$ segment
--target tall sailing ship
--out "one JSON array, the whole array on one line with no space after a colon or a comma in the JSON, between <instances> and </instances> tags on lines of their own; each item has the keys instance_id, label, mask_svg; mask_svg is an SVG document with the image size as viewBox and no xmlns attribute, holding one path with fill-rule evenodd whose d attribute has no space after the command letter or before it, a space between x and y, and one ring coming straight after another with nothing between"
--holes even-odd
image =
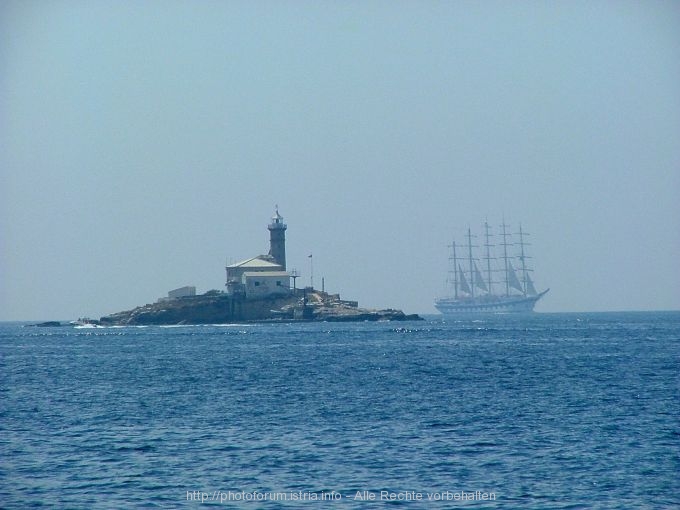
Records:
<instances>
[{"instance_id":1,"label":"tall sailing ship","mask_svg":"<svg viewBox=\"0 0 680 510\"><path fill-rule=\"evenodd\" d=\"M508 233L508 226L503 222L500 235L502 252L499 257L492 256L490 240L491 236L489 223L484 223L485 236L484 254L482 258L485 275L480 270L478 264L479 259L474 256L473 236L469 227L466 235L467 243L460 247L453 240L448 282L450 289L450 296L435 299L435 308L445 315L454 315L480 313L497 313L532 312L537 301L549 291L537 292L530 274L533 270L529 268L527 261L531 258L526 253L525 247L530 244L525 240L528 235L520 226L513 243L513 234ZM500 267L494 267L493 261L500 261ZM516 254L509 253L508 248L515 248ZM500 278L493 277L500 274Z\"/></svg>"}]
</instances>

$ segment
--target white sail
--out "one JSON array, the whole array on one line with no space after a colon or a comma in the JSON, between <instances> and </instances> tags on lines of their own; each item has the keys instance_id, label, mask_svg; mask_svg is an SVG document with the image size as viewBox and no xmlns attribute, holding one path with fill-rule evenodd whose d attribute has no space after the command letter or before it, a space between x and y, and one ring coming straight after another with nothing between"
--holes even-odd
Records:
<instances>
[{"instance_id":1,"label":"white sail","mask_svg":"<svg viewBox=\"0 0 680 510\"><path fill-rule=\"evenodd\" d=\"M461 291L462 291L468 294L471 294L471 290L469 286L465 277L465 275L462 269L459 264L458 271L459 269L459 278L460 282L459 283Z\"/></svg>"},{"instance_id":2,"label":"white sail","mask_svg":"<svg viewBox=\"0 0 680 510\"><path fill-rule=\"evenodd\" d=\"M475 269L475 275L474 282L476 287L484 291L488 291L487 285L485 283L477 265L475 261L474 265Z\"/></svg>"},{"instance_id":3,"label":"white sail","mask_svg":"<svg viewBox=\"0 0 680 510\"><path fill-rule=\"evenodd\" d=\"M527 272L526 279L526 283L527 289L526 291L527 295L532 296L537 295L537 292L533 283L533 282Z\"/></svg>"},{"instance_id":4,"label":"white sail","mask_svg":"<svg viewBox=\"0 0 680 510\"><path fill-rule=\"evenodd\" d=\"M509 269L508 270L508 282L511 287L521 292L525 292L516 274L511 262L508 262Z\"/></svg>"}]
</instances>

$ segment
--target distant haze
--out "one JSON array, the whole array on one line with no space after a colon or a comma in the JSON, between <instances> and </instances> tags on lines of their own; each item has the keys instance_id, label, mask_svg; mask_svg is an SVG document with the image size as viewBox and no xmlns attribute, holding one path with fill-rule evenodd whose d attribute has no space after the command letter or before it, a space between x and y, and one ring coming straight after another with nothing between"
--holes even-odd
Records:
<instances>
[{"instance_id":1,"label":"distant haze","mask_svg":"<svg viewBox=\"0 0 680 510\"><path fill-rule=\"evenodd\" d=\"M199 292L224 288L224 264L268 252L267 227L276 203L287 224L287 265L302 274L297 286L309 283L311 252L315 284L368 307L395 307L410 313L434 313L433 299L444 290L451 240L461 242L468 225L480 236L485 219L497 230L502 220L531 233L529 250L537 289L552 288L536 311L680 310L680 3L671 1L455 2L21 1L4 1L0 7L0 320L42 320L104 315L153 301L180 285L195 285Z\"/></svg>"}]
</instances>

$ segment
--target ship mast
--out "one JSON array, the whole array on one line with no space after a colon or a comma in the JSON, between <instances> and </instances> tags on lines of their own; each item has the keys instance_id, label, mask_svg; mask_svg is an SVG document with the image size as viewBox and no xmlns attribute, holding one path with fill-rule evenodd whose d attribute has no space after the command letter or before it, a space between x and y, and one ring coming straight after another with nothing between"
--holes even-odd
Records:
<instances>
[{"instance_id":1,"label":"ship mast","mask_svg":"<svg viewBox=\"0 0 680 510\"><path fill-rule=\"evenodd\" d=\"M473 260L472 251L473 245L472 247L471 241L472 237L470 228L468 226L468 231L467 235L468 243L469 268L470 272L470 282L471 296L474 300L475 286L476 285L475 278Z\"/></svg>"},{"instance_id":2,"label":"ship mast","mask_svg":"<svg viewBox=\"0 0 680 510\"><path fill-rule=\"evenodd\" d=\"M490 247L493 246L489 244L489 239L490 235L489 233L490 227L486 221L485 221L484 225L485 229L485 237L486 257L487 266L488 294L491 295L493 294L492 287L491 266L490 259L491 261L490 252Z\"/></svg>"},{"instance_id":3,"label":"ship mast","mask_svg":"<svg viewBox=\"0 0 680 510\"><path fill-rule=\"evenodd\" d=\"M455 299L458 299L458 275L456 250L456 246L455 239L452 243L453 256L454 268L454 295Z\"/></svg>"},{"instance_id":4,"label":"ship mast","mask_svg":"<svg viewBox=\"0 0 680 510\"><path fill-rule=\"evenodd\" d=\"M458 271L457 267L458 265L456 251L456 244L454 239L449 247L452 248L452 254L448 259L453 262L453 270L449 270L449 274L453 273L453 279L454 295L455 299L458 299L458 288L459 284L458 279ZM449 278L449 282L451 281Z\"/></svg>"},{"instance_id":5,"label":"ship mast","mask_svg":"<svg viewBox=\"0 0 680 510\"><path fill-rule=\"evenodd\" d=\"M528 295L527 294L527 272L526 259L531 257L525 256L524 246L529 244L524 241L524 236L529 234L523 232L522 227L520 222L519 229L519 236L520 256L520 260L522 267L522 283L524 296Z\"/></svg>"},{"instance_id":6,"label":"ship mast","mask_svg":"<svg viewBox=\"0 0 680 510\"><path fill-rule=\"evenodd\" d=\"M509 287L509 271L507 249L508 244L507 241L507 237L510 235L506 233L506 228L509 227L505 223L503 218L503 222L501 226L502 230L502 235L503 240L501 244L503 247L503 255L505 276L506 296L510 296Z\"/></svg>"}]
</instances>

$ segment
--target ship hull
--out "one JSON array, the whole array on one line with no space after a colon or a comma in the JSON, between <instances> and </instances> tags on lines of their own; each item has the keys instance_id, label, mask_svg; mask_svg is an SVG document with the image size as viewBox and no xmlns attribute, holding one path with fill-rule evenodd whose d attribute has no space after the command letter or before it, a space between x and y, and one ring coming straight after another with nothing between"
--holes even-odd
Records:
<instances>
[{"instance_id":1,"label":"ship hull","mask_svg":"<svg viewBox=\"0 0 680 510\"><path fill-rule=\"evenodd\" d=\"M549 291L548 290L534 296L485 296L478 298L459 299L451 298L443 298L435 300L435 308L444 315L457 315L488 313L526 313L533 312L536 302Z\"/></svg>"}]
</instances>

